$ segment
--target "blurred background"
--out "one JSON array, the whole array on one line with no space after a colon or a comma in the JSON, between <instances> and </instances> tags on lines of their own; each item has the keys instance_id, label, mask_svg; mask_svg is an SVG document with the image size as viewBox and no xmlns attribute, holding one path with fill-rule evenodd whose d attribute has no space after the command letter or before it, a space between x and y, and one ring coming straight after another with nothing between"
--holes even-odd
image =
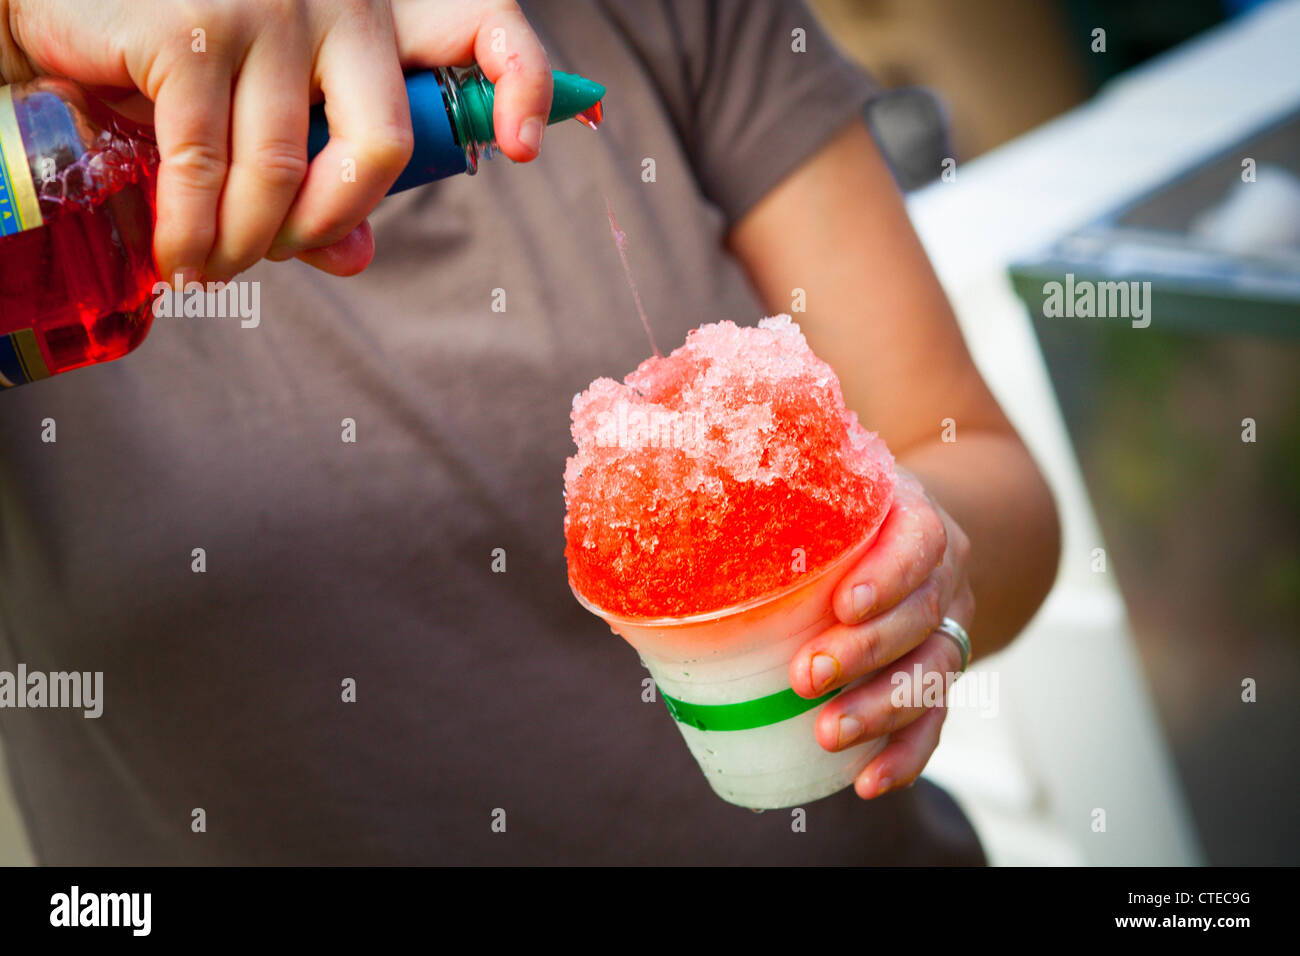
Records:
<instances>
[{"instance_id":1,"label":"blurred background","mask_svg":"<svg viewBox=\"0 0 1300 956\"><path fill-rule=\"evenodd\" d=\"M957 160L969 160L1082 103L1099 90L1106 81L1260 3L1243 0L1002 0L809 0L841 44L888 90L921 85L935 91L948 109L950 132ZM1091 30L1100 27L1107 32L1104 55L1093 54Z\"/></svg>"},{"instance_id":2,"label":"blurred background","mask_svg":"<svg viewBox=\"0 0 1300 956\"><path fill-rule=\"evenodd\" d=\"M1294 864L1300 861L1300 821L1293 795L1300 755L1300 697L1290 692L1300 677L1300 182L1300 95L1276 71L1300 72L1300 24L1294 4L1185 0L814 0L814 7L839 40L890 92L870 110L872 123L905 190L916 190L913 213L978 355L990 334L974 311L1008 307L985 290L939 235L957 229L976 242L1020 229L1033 235L1002 242L1005 276L1024 303L1102 540L1076 534L1069 549L1106 548L1107 576L1119 586L1137 653L1203 860L1213 864ZM1144 330L1123 319L1044 318L1042 285L1068 272L1080 277L1152 281L1153 322ZM1027 397L1010 386L998 394L1013 416ZM1243 705L1241 681L1258 680L1259 703ZM1093 689L1096 707L1113 707L1105 685ZM941 180L944 156L957 160L951 182ZM1255 421L1256 442L1241 440L1246 418ZM1254 160L1255 180L1242 182L1246 158ZM959 221L972 212L988 218L983 224ZM1062 205L1061 190L1083 197Z\"/></svg>"}]
</instances>

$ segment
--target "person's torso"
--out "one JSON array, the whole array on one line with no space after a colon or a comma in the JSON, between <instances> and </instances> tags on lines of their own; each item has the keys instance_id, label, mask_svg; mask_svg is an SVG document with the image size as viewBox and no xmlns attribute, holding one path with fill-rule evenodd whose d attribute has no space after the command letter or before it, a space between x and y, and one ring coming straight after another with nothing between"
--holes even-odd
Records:
<instances>
[{"instance_id":1,"label":"person's torso","mask_svg":"<svg viewBox=\"0 0 1300 956\"><path fill-rule=\"evenodd\" d=\"M502 157L467 175L390 198L375 212L376 262L358 278L323 277L299 263L259 265L239 280L258 284L260 324L245 329L238 318L158 318L145 345L124 359L0 395L0 668L104 672L103 716L89 721L78 712L0 710L0 727L42 862L916 862L979 859L968 827L936 840L954 807L928 786L866 805L847 792L809 807L806 833L793 833L788 813L751 814L714 797L660 703L644 703L637 655L571 598L563 565L563 473L572 396L599 375L620 378L650 354L610 233L605 200L616 212L655 337L666 352L702 321L757 322L764 310L723 242L721 214L700 194L670 115L626 35L603 20L600 4L552 4L529 5L554 66L611 82L604 128L550 127L540 160L518 167ZM205 810L206 833L192 832L195 808ZM44 420L54 419L57 442L42 441Z\"/></svg>"}]
</instances>

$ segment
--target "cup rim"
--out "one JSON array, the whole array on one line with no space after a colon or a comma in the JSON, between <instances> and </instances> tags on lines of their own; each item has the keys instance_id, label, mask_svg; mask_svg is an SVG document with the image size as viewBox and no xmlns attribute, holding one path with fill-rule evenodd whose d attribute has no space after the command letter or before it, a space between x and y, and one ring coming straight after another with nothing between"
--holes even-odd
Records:
<instances>
[{"instance_id":1,"label":"cup rim","mask_svg":"<svg viewBox=\"0 0 1300 956\"><path fill-rule=\"evenodd\" d=\"M786 587L739 604L730 605L721 609L684 616L648 617L637 617L615 614L599 607L584 597L569 579L570 590L585 609L611 624L624 624L640 627L652 627L685 626L712 622L750 611L775 602L809 586L848 562L849 557L874 540L892 508L892 500L890 508L886 509L878 522L859 540L845 549L830 562L810 576L806 576Z\"/></svg>"}]
</instances>

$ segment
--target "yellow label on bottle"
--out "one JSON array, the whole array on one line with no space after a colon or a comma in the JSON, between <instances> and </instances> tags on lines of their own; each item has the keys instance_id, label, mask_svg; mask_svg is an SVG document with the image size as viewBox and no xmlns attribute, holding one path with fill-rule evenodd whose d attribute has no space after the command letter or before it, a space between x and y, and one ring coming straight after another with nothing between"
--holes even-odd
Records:
<instances>
[{"instance_id":1,"label":"yellow label on bottle","mask_svg":"<svg viewBox=\"0 0 1300 956\"><path fill-rule=\"evenodd\" d=\"M0 87L0 237L41 226L43 221L15 110L11 86Z\"/></svg>"},{"instance_id":2,"label":"yellow label on bottle","mask_svg":"<svg viewBox=\"0 0 1300 956\"><path fill-rule=\"evenodd\" d=\"M8 388L50 377L50 373L42 355L40 348L33 330L29 328L16 331L7 335L0 335L0 388Z\"/></svg>"}]
</instances>

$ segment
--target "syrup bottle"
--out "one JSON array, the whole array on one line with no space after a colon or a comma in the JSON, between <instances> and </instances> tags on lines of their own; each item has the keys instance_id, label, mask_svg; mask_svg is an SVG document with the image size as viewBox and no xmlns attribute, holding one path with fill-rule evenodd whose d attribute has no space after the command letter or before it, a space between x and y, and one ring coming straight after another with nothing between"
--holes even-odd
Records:
<instances>
[{"instance_id":1,"label":"syrup bottle","mask_svg":"<svg viewBox=\"0 0 1300 956\"><path fill-rule=\"evenodd\" d=\"M0 390L126 355L146 337L152 318L153 291L159 280L152 257L156 178L159 156L151 128L130 122L65 79L43 78L0 88ZM415 147L411 161L390 190L390 194L452 175L475 172L479 162L496 154L492 117L494 88L477 67L418 72L407 76ZM550 123L575 117L594 128L601 121L604 88L586 79L556 71ZM316 156L329 139L322 106L312 110L307 155Z\"/></svg>"}]
</instances>

